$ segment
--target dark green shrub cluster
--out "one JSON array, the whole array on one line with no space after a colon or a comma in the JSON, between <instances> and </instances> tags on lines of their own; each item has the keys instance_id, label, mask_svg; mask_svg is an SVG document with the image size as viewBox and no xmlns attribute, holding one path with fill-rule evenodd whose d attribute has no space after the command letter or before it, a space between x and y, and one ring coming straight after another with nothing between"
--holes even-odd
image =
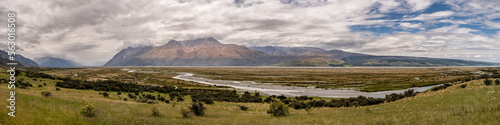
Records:
<instances>
[{"instance_id":1,"label":"dark green shrub cluster","mask_svg":"<svg viewBox=\"0 0 500 125\"><path fill-rule=\"evenodd\" d=\"M500 80L498 79L495 80L495 85L500 85Z\"/></svg>"},{"instance_id":2,"label":"dark green shrub cluster","mask_svg":"<svg viewBox=\"0 0 500 125\"><path fill-rule=\"evenodd\" d=\"M463 84L459 86L462 88L466 88L467 86L467 84Z\"/></svg>"},{"instance_id":3,"label":"dark green shrub cluster","mask_svg":"<svg viewBox=\"0 0 500 125\"><path fill-rule=\"evenodd\" d=\"M239 108L244 111L248 110L248 107L246 106L238 105Z\"/></svg>"},{"instance_id":4,"label":"dark green shrub cluster","mask_svg":"<svg viewBox=\"0 0 500 125\"><path fill-rule=\"evenodd\" d=\"M356 97L347 98L335 99L330 100L332 101L318 100L307 101L293 100L294 101L289 104L289 107L291 107L295 109L306 109L309 107L356 107L361 106L376 105L382 103L386 102L384 101L390 102L404 98L408 97L412 97L416 95L418 93L415 93L413 89L410 89L401 94L391 93L393 94L386 95L386 98L377 98L360 96Z\"/></svg>"},{"instance_id":5,"label":"dark green shrub cluster","mask_svg":"<svg viewBox=\"0 0 500 125\"><path fill-rule=\"evenodd\" d=\"M491 85L493 81L488 79L486 79L483 81L486 86L487 86Z\"/></svg>"},{"instance_id":6,"label":"dark green shrub cluster","mask_svg":"<svg viewBox=\"0 0 500 125\"><path fill-rule=\"evenodd\" d=\"M105 97L108 97L110 95L106 92L105 92L101 94Z\"/></svg>"},{"instance_id":7,"label":"dark green shrub cluster","mask_svg":"<svg viewBox=\"0 0 500 125\"><path fill-rule=\"evenodd\" d=\"M44 87L42 85L38 85L38 87Z\"/></svg>"},{"instance_id":8,"label":"dark green shrub cluster","mask_svg":"<svg viewBox=\"0 0 500 125\"><path fill-rule=\"evenodd\" d=\"M311 100L314 98L310 97L306 96L308 95L302 95L304 96L299 96L295 97L295 99L300 101L303 100Z\"/></svg>"},{"instance_id":9,"label":"dark green shrub cluster","mask_svg":"<svg viewBox=\"0 0 500 125\"><path fill-rule=\"evenodd\" d=\"M256 96L249 93L250 92L245 92L242 96L238 95L236 91L218 90L204 91L206 90L191 90L187 93L192 96L193 101L197 101L204 102L208 104L211 104L211 102L216 101L235 102L254 102L259 103L263 102L259 95Z\"/></svg>"},{"instance_id":10,"label":"dark green shrub cluster","mask_svg":"<svg viewBox=\"0 0 500 125\"><path fill-rule=\"evenodd\" d=\"M31 83L27 82L20 81L16 81L16 83L14 83L16 87L17 88L26 89L28 87L33 87L33 85Z\"/></svg>"},{"instance_id":11,"label":"dark green shrub cluster","mask_svg":"<svg viewBox=\"0 0 500 125\"><path fill-rule=\"evenodd\" d=\"M438 86L431 88L431 91L436 91L448 88L448 87L453 86L451 84L447 83L444 84L440 86Z\"/></svg>"}]
</instances>

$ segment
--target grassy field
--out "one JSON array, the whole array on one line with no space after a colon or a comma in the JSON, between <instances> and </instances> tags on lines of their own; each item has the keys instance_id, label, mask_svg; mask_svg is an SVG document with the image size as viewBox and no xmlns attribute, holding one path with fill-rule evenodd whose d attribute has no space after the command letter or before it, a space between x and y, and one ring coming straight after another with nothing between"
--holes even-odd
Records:
<instances>
[{"instance_id":1,"label":"grassy field","mask_svg":"<svg viewBox=\"0 0 500 125\"><path fill-rule=\"evenodd\" d=\"M191 99L188 95L183 103L172 103L146 104L133 101L124 101L120 99L126 97L126 93L119 96L116 92L110 92L110 97L104 97L96 91L90 90L78 90L61 88L60 92L55 90L55 81L47 79L32 79L19 76L19 79L30 82L34 86L27 89L16 89L16 118L7 115L8 109L4 108L0 109L0 123L8 125L15 124L500 124L500 85L485 86L480 79L462 84L467 84L467 88L461 88L457 85L438 91L431 91L419 94L415 97L407 98L393 102L378 105L361 107L331 108L315 108L309 113L303 110L290 109L290 115L283 117L275 117L265 113L270 104L264 103L243 103L219 102L208 106L204 116L183 119L180 113L181 108L186 108L190 103ZM85 105L85 100L97 106L98 112L96 118L85 118L79 112L81 107ZM0 89L0 97L8 98L8 89L6 84L1 84ZM151 109L156 106L160 109L161 117L155 117L151 115ZM52 92L52 97L44 97L40 94L43 90ZM237 105L249 106L249 111L241 111ZM0 107L7 107L7 102L0 103ZM1 74L0 78L6 78L7 74ZM48 86L42 86L45 82ZM70 70L63 70L69 73Z\"/></svg>"},{"instance_id":2,"label":"grassy field","mask_svg":"<svg viewBox=\"0 0 500 125\"><path fill-rule=\"evenodd\" d=\"M320 88L332 88L336 89L343 88L353 88L368 92L378 91L402 89L453 82L459 79L471 78L480 74L470 73L493 68L475 67L465 67L419 68L412 67L390 68L371 68L367 67L349 68L282 68L278 67L270 68L260 67L262 68L248 67L122 67L124 68L116 67L112 68L96 68L74 69L68 69L47 71L47 73L62 76L91 80L99 79L104 80L110 79L111 80L136 82L146 84L173 85L187 87L196 87L207 88L207 85L173 79L171 77L176 76L178 72L187 72L196 74L198 76L213 79L244 81L252 81L266 83L271 83L289 86L300 86L305 87L314 86ZM137 70L136 72L130 73L126 71L122 71L122 69ZM148 71L153 73L139 73ZM73 74L78 74L77 78Z\"/></svg>"}]
</instances>

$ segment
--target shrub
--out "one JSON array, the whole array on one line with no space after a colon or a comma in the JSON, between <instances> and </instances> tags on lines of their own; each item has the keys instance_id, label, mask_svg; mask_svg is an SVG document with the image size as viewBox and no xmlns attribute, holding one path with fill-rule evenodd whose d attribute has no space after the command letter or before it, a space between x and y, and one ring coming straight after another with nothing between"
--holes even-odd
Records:
<instances>
[{"instance_id":1,"label":"shrub","mask_svg":"<svg viewBox=\"0 0 500 125\"><path fill-rule=\"evenodd\" d=\"M124 102L125 101L129 100L127 98L123 98Z\"/></svg>"},{"instance_id":2,"label":"shrub","mask_svg":"<svg viewBox=\"0 0 500 125\"><path fill-rule=\"evenodd\" d=\"M86 104L86 105L81 108L80 112L83 116L88 117L95 117L97 113L97 110L95 106L89 103Z\"/></svg>"},{"instance_id":3,"label":"shrub","mask_svg":"<svg viewBox=\"0 0 500 125\"><path fill-rule=\"evenodd\" d=\"M41 94L42 96L47 97L51 96L52 95L51 92L46 91L42 91Z\"/></svg>"},{"instance_id":4,"label":"shrub","mask_svg":"<svg viewBox=\"0 0 500 125\"><path fill-rule=\"evenodd\" d=\"M192 106L188 108L192 111L190 112L193 112L196 116L200 116L204 115L204 110L206 109L203 104L204 103L197 102L195 102L190 105Z\"/></svg>"},{"instance_id":5,"label":"shrub","mask_svg":"<svg viewBox=\"0 0 500 125\"><path fill-rule=\"evenodd\" d=\"M120 90L119 92L118 90L117 95L121 95L122 94Z\"/></svg>"},{"instance_id":6,"label":"shrub","mask_svg":"<svg viewBox=\"0 0 500 125\"><path fill-rule=\"evenodd\" d=\"M185 118L189 118L193 116L194 115L193 112L190 111L190 110L183 108L182 107L181 112L182 116Z\"/></svg>"},{"instance_id":7,"label":"shrub","mask_svg":"<svg viewBox=\"0 0 500 125\"><path fill-rule=\"evenodd\" d=\"M467 84L463 84L459 86L462 88L466 88L467 86Z\"/></svg>"},{"instance_id":8,"label":"shrub","mask_svg":"<svg viewBox=\"0 0 500 125\"><path fill-rule=\"evenodd\" d=\"M487 86L491 85L492 81L492 80L487 79L483 81L486 86Z\"/></svg>"},{"instance_id":9,"label":"shrub","mask_svg":"<svg viewBox=\"0 0 500 125\"><path fill-rule=\"evenodd\" d=\"M238 105L240 109L244 111L248 110L248 107L240 105Z\"/></svg>"},{"instance_id":10,"label":"shrub","mask_svg":"<svg viewBox=\"0 0 500 125\"><path fill-rule=\"evenodd\" d=\"M108 97L110 95L106 92L105 92L101 94L105 97Z\"/></svg>"},{"instance_id":11,"label":"shrub","mask_svg":"<svg viewBox=\"0 0 500 125\"><path fill-rule=\"evenodd\" d=\"M452 86L450 84L446 83L440 86L438 86L431 88L432 91L436 91L447 88L447 87Z\"/></svg>"},{"instance_id":12,"label":"shrub","mask_svg":"<svg viewBox=\"0 0 500 125\"><path fill-rule=\"evenodd\" d=\"M46 83L42 84L45 86L46 86Z\"/></svg>"},{"instance_id":13,"label":"shrub","mask_svg":"<svg viewBox=\"0 0 500 125\"><path fill-rule=\"evenodd\" d=\"M280 101L275 101L273 102L272 102L268 111L267 112L268 114L272 114L274 116L285 116L289 113L288 108L289 107L282 102Z\"/></svg>"},{"instance_id":14,"label":"shrub","mask_svg":"<svg viewBox=\"0 0 500 125\"><path fill-rule=\"evenodd\" d=\"M152 115L156 117L159 116L160 116L160 115L159 111L157 107L153 107L152 110Z\"/></svg>"},{"instance_id":15,"label":"shrub","mask_svg":"<svg viewBox=\"0 0 500 125\"><path fill-rule=\"evenodd\" d=\"M44 87L42 85L38 85L38 87Z\"/></svg>"},{"instance_id":16,"label":"shrub","mask_svg":"<svg viewBox=\"0 0 500 125\"><path fill-rule=\"evenodd\" d=\"M56 91L59 91L61 89L57 87L56 86Z\"/></svg>"},{"instance_id":17,"label":"shrub","mask_svg":"<svg viewBox=\"0 0 500 125\"><path fill-rule=\"evenodd\" d=\"M496 80L495 81L495 85L500 85L500 80L498 79Z\"/></svg>"},{"instance_id":18,"label":"shrub","mask_svg":"<svg viewBox=\"0 0 500 125\"><path fill-rule=\"evenodd\" d=\"M208 99L204 101L206 102L204 103L209 104L214 104L214 101L212 99Z\"/></svg>"},{"instance_id":19,"label":"shrub","mask_svg":"<svg viewBox=\"0 0 500 125\"><path fill-rule=\"evenodd\" d=\"M170 103L170 101L168 100L164 100L165 103Z\"/></svg>"}]
</instances>

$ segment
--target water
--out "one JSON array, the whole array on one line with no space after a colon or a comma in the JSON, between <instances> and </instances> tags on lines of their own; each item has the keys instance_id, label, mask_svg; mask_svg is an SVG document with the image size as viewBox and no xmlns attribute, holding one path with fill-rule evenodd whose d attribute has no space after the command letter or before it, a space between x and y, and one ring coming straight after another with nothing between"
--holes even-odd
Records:
<instances>
[{"instance_id":1,"label":"water","mask_svg":"<svg viewBox=\"0 0 500 125\"><path fill-rule=\"evenodd\" d=\"M171 78L187 81L197 82L204 84L220 86L226 86L242 90L251 91L255 91L259 92L263 94L272 95L284 95L290 97L300 96L305 95L309 96L326 97L345 98L361 96L379 98L385 98L385 95L396 93L402 93L407 90L412 89L417 92L421 92L432 88L433 87L442 85L442 84L420 87L414 87L406 89L396 90L383 91L373 92L364 92L356 90L348 89L325 89L310 87L283 86L270 83L258 83L251 81L242 81L220 80L216 80L199 77L194 76L194 74L190 73L180 73L180 75Z\"/></svg>"}]
</instances>

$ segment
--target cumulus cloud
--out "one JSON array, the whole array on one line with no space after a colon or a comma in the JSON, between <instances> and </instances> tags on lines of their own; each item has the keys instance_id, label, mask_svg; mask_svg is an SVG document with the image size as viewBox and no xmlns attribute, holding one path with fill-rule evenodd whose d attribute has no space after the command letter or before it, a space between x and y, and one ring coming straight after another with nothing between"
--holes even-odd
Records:
<instances>
[{"instance_id":1,"label":"cumulus cloud","mask_svg":"<svg viewBox=\"0 0 500 125\"><path fill-rule=\"evenodd\" d=\"M31 58L50 56L68 59L88 65L109 60L120 50L132 46L161 45L172 39L179 40L193 39L203 37L214 37L223 43L253 46L273 45L284 46L309 46L327 49L340 49L355 52L364 52L372 54L406 54L410 56L442 57L446 55L468 55L458 49L468 49L460 46L474 46L469 49L491 48L498 44L493 42L491 46L470 45L466 41L472 41L462 37L466 36L479 39L473 42L480 43L497 40L499 38L470 33L476 30L457 26L432 30L426 32L412 33L400 32L378 36L371 32L353 32L350 27L354 25L379 25L421 29L426 27L427 23L399 22L392 20L374 20L373 18L385 17L384 13L396 12L401 13L414 13L424 10L433 4L436 0L368 0L364 1L344 0L173 0L155 1L151 0L131 1L103 1L99 0L79 1L64 0L42 1L16 0L0 6L0 14L5 15L10 11L16 12L18 16L18 45L21 49L19 53ZM480 5L487 5L479 1L451 2L445 2L453 7L453 11L441 11L429 14L420 14L399 20L407 20L453 22L458 22L452 19L442 19L454 15L462 15L467 16L481 9ZM489 14L485 19L470 20L464 23L478 22L482 23L500 16L499 14ZM449 38L445 43L434 38L436 33ZM493 8L488 10L481 10L482 13L491 13L494 9L498 10L498 6L488 5L485 8ZM490 22L489 26L496 28L496 22ZM5 24L6 20L0 20L0 24ZM0 27L4 32L7 27ZM5 44L0 47L5 48Z\"/></svg>"}]
</instances>

